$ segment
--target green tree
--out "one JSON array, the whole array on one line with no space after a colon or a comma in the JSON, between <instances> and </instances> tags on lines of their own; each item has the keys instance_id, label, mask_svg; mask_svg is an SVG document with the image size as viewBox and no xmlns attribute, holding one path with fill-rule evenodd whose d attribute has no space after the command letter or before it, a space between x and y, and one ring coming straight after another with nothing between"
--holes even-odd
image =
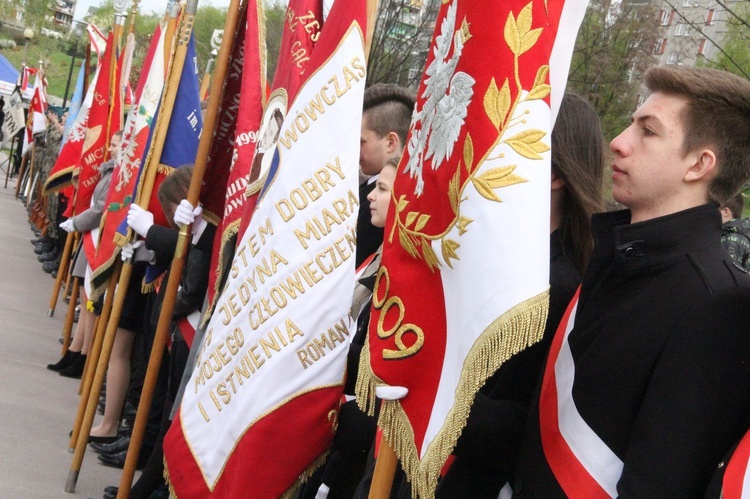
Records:
<instances>
[{"instance_id":1,"label":"green tree","mask_svg":"<svg viewBox=\"0 0 750 499\"><path fill-rule=\"evenodd\" d=\"M573 55L568 80L568 89L587 97L596 109L601 119L605 137L609 140L627 126L632 111L637 105L641 73L654 62L652 51L659 34L655 8L650 4L625 2L611 3L607 0L594 0L590 5L580 28Z\"/></svg>"}]
</instances>

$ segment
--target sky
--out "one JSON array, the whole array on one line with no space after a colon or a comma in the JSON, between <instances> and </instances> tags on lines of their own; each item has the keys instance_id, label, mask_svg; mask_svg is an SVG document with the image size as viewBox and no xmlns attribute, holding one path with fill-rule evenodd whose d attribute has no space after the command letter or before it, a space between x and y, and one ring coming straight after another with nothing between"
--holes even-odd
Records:
<instances>
[{"instance_id":1,"label":"sky","mask_svg":"<svg viewBox=\"0 0 750 499\"><path fill-rule=\"evenodd\" d=\"M162 13L166 11L167 1L165 0L142 0L138 3L140 12L151 12ZM88 10L89 6L97 6L102 3L102 0L78 0L74 17L75 20L82 20ZM199 5L211 4L217 7L227 7L229 4L229 0L204 0L199 1ZM130 0L125 0L129 10L132 4Z\"/></svg>"}]
</instances>

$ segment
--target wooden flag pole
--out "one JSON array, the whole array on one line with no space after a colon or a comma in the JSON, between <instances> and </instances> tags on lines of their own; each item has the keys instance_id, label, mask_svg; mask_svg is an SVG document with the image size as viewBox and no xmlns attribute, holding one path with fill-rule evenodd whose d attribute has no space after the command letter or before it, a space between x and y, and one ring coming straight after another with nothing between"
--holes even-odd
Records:
<instances>
[{"instance_id":1,"label":"wooden flag pole","mask_svg":"<svg viewBox=\"0 0 750 499\"><path fill-rule=\"evenodd\" d=\"M23 154L22 160L17 179L17 183L15 191L15 198L19 197L21 187L23 183L24 176L26 172L27 167L30 156L30 152L26 153L28 154ZM19 139L20 144L19 147L23 147L23 139ZM31 145L32 149L33 149L33 144ZM24 134L26 133L24 130Z\"/></svg>"},{"instance_id":2,"label":"wooden flag pole","mask_svg":"<svg viewBox=\"0 0 750 499\"><path fill-rule=\"evenodd\" d=\"M87 357L86 364L79 389L80 398L69 446L69 452L73 453L77 442L94 379L95 370L93 366L97 366L101 351L107 323L110 316L114 299L114 295L120 272L120 263L116 262L112 274L109 278L108 284L108 288L106 292L102 312L96 323L94 335Z\"/></svg>"},{"instance_id":3,"label":"wooden flag pole","mask_svg":"<svg viewBox=\"0 0 750 499\"><path fill-rule=\"evenodd\" d=\"M211 75L213 71L215 60L217 56L217 52L214 48L211 53L206 65L206 67L201 83L199 91L199 96L202 101L205 95L206 96L208 92L211 79Z\"/></svg>"},{"instance_id":4,"label":"wooden flag pole","mask_svg":"<svg viewBox=\"0 0 750 499\"><path fill-rule=\"evenodd\" d=\"M382 438L369 493L368 499L388 499L390 495L398 459L394 450L384 437Z\"/></svg>"},{"instance_id":5,"label":"wooden flag pole","mask_svg":"<svg viewBox=\"0 0 750 499\"><path fill-rule=\"evenodd\" d=\"M132 4L131 15L131 21L129 27L129 34L134 34L136 17L137 17L138 13L138 5L140 1L141 0L133 0Z\"/></svg>"},{"instance_id":6,"label":"wooden flag pole","mask_svg":"<svg viewBox=\"0 0 750 499\"><path fill-rule=\"evenodd\" d=\"M65 491L70 493L74 492L88 441L89 434L95 416L99 393L101 389L107 369L126 295L128 285L131 279L133 266L129 263L124 263L122 267L119 278L117 292L115 293L113 307L104 336L100 355L95 370L94 377L88 397L71 465L65 487Z\"/></svg>"},{"instance_id":7,"label":"wooden flag pole","mask_svg":"<svg viewBox=\"0 0 750 499\"><path fill-rule=\"evenodd\" d=\"M172 314L182 273L185 263L185 256L190 234L190 226L181 226L175 253L166 284L166 290L161 308L157 327L139 403L117 497L119 499L128 499L147 421L148 414L172 319ZM227 17L225 21L225 29L216 69L216 81L224 81L228 70L228 65L238 21L244 22L240 7L240 0L232 0L229 5ZM197 205L213 137L213 133L202 133L196 157L187 198L193 206ZM219 85L215 85L211 92L203 126L204 131L213 131L216 125L219 105L223 88ZM197 5L197 0L192 0L188 5L183 19L178 48L186 51Z\"/></svg>"},{"instance_id":8,"label":"wooden flag pole","mask_svg":"<svg viewBox=\"0 0 750 499\"><path fill-rule=\"evenodd\" d=\"M66 234L66 239L57 276L55 282L49 304L48 316L53 317L58 299L63 280L67 277L67 272L64 271L68 266L70 262L75 237L74 233L71 232Z\"/></svg>"},{"instance_id":9,"label":"wooden flag pole","mask_svg":"<svg viewBox=\"0 0 750 499\"><path fill-rule=\"evenodd\" d=\"M176 1L171 1L168 6L169 16L166 28L165 39L171 43L164 43L164 64L165 72L169 67L169 63L173 45L174 35L176 30L180 9L180 4Z\"/></svg>"},{"instance_id":10,"label":"wooden flag pole","mask_svg":"<svg viewBox=\"0 0 750 499\"><path fill-rule=\"evenodd\" d=\"M67 353L70 343L72 328L75 316L75 310L77 303L79 293L80 279L74 278L70 301L69 302L66 316L62 333L63 342L62 349L62 353L63 357Z\"/></svg>"}]
</instances>

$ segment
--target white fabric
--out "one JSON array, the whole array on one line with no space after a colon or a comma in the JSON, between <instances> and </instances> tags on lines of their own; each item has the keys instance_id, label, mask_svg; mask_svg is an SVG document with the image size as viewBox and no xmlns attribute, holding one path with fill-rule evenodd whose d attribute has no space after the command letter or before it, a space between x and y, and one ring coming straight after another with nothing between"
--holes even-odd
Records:
<instances>
[{"instance_id":1,"label":"white fabric","mask_svg":"<svg viewBox=\"0 0 750 499\"><path fill-rule=\"evenodd\" d=\"M570 315L560 352L555 363L555 375L558 409L558 424L561 435L583 467L587 470L594 480L612 497L617 497L616 485L622 473L623 463L588 425L577 410L572 392L575 375L575 365L568 341L569 335L573 328L575 315L577 308L577 303Z\"/></svg>"},{"instance_id":2,"label":"white fabric","mask_svg":"<svg viewBox=\"0 0 750 499\"><path fill-rule=\"evenodd\" d=\"M314 73L300 90L282 126L278 146L279 163L260 194L257 206L247 229L240 239L232 264L233 272L209 322L194 372L188 384L180 407L181 425L186 440L209 488L214 488L236 444L261 417L272 417L273 410L294 398L317 388L343 386L349 338L357 327L349 316L350 302L332 297L351 297L354 290L356 220L358 212L358 165L361 113L365 82L362 37L360 30L351 30L331 57ZM346 91L316 114L316 119L306 118L311 101L320 99L321 89L346 66L350 68L354 57L360 61L362 74L358 81L350 81ZM323 220L323 210L334 214L341 223L331 223L322 237L301 238L298 232L306 232L314 220ZM253 355L259 359L253 373L233 390L226 377L245 362L252 362ZM332 334L339 339L312 363L303 363L302 358L311 359L315 348L313 341ZM211 355L219 349L231 357L216 371L210 367ZM330 249L336 240L346 257L339 258L337 267L332 264ZM279 350L263 349L260 340L279 342ZM229 390L231 397L228 401L216 393L218 388ZM304 292L290 290L295 279L304 287ZM315 282L306 280L307 268L316 272ZM229 344L241 345L231 354ZM345 210L345 216L337 212L335 206ZM269 277L262 268L272 269ZM346 208L337 203L344 199Z\"/></svg>"}]
</instances>

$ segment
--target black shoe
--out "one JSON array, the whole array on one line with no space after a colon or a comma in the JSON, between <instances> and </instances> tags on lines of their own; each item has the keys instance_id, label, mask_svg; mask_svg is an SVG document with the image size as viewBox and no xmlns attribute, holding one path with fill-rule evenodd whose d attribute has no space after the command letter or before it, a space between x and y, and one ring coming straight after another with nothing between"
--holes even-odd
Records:
<instances>
[{"instance_id":1,"label":"black shoe","mask_svg":"<svg viewBox=\"0 0 750 499\"><path fill-rule=\"evenodd\" d=\"M44 262L52 261L58 258L59 256L59 251L55 248L49 252L45 253L42 254L37 257L39 262L46 263Z\"/></svg>"},{"instance_id":2,"label":"black shoe","mask_svg":"<svg viewBox=\"0 0 750 499\"><path fill-rule=\"evenodd\" d=\"M48 235L45 235L45 236L30 240L31 244L36 246L37 245L45 242L51 239Z\"/></svg>"},{"instance_id":3,"label":"black shoe","mask_svg":"<svg viewBox=\"0 0 750 499\"><path fill-rule=\"evenodd\" d=\"M98 443L90 443L89 445L92 450L100 454L115 454L123 451L128 449L130 442L130 436L120 436L117 440L113 442L108 444Z\"/></svg>"},{"instance_id":4,"label":"black shoe","mask_svg":"<svg viewBox=\"0 0 750 499\"><path fill-rule=\"evenodd\" d=\"M86 359L86 355L81 354L73 363L59 372L61 376L71 378L80 379L82 375L85 365Z\"/></svg>"},{"instance_id":5,"label":"black shoe","mask_svg":"<svg viewBox=\"0 0 750 499\"><path fill-rule=\"evenodd\" d=\"M53 270L50 274L53 279L56 279L58 274L57 270Z\"/></svg>"},{"instance_id":6,"label":"black shoe","mask_svg":"<svg viewBox=\"0 0 750 499\"><path fill-rule=\"evenodd\" d=\"M119 488L114 486L109 486L104 489L104 492L103 499L116 499L116 498L118 494Z\"/></svg>"},{"instance_id":7,"label":"black shoe","mask_svg":"<svg viewBox=\"0 0 750 499\"><path fill-rule=\"evenodd\" d=\"M97 459L103 464L107 466L122 469L124 466L127 454L127 450L112 454L100 454ZM136 465L136 469L141 470L145 467L150 451L146 452L142 448Z\"/></svg>"},{"instance_id":8,"label":"black shoe","mask_svg":"<svg viewBox=\"0 0 750 499\"><path fill-rule=\"evenodd\" d=\"M39 255L52 251L55 247L55 243L51 240L46 241L35 246L34 250L35 254Z\"/></svg>"},{"instance_id":9,"label":"black shoe","mask_svg":"<svg viewBox=\"0 0 750 499\"><path fill-rule=\"evenodd\" d=\"M93 436L89 435L88 440L88 444L110 444L115 443L119 439L119 435L111 436Z\"/></svg>"},{"instance_id":10,"label":"black shoe","mask_svg":"<svg viewBox=\"0 0 750 499\"><path fill-rule=\"evenodd\" d=\"M42 267L43 271L47 273L51 273L58 270L59 268L60 263L60 259L58 257L58 259L44 263Z\"/></svg>"},{"instance_id":11,"label":"black shoe","mask_svg":"<svg viewBox=\"0 0 750 499\"><path fill-rule=\"evenodd\" d=\"M48 364L47 369L52 371L56 371L58 372L66 368L72 364L81 354L80 352L75 352L68 350L65 354L57 363L53 364Z\"/></svg>"}]
</instances>

